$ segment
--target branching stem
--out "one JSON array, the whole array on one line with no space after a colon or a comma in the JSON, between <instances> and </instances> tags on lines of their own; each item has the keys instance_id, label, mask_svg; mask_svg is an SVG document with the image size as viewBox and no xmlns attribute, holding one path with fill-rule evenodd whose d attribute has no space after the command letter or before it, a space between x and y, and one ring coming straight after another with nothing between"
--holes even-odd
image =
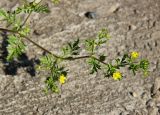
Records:
<instances>
[{"instance_id":1,"label":"branching stem","mask_svg":"<svg viewBox=\"0 0 160 115\"><path fill-rule=\"evenodd\" d=\"M24 21L21 26L21 28L25 25L32 13L33 12L30 12ZM40 0L42 1L40 1L35 5L39 5L43 0ZM34 1L35 3L35 0Z\"/></svg>"},{"instance_id":2,"label":"branching stem","mask_svg":"<svg viewBox=\"0 0 160 115\"><path fill-rule=\"evenodd\" d=\"M94 56L93 55L89 55L77 57L62 57L55 54L46 49L32 40L28 37L23 35L20 33L16 31L2 28L0 28L0 31L8 32L16 34L20 35L19 36L24 38L35 45L36 46L41 49L47 53L52 55L56 58L58 58L64 60L69 60L69 61L81 59L93 58L105 65L106 65L108 64L100 60Z\"/></svg>"}]
</instances>

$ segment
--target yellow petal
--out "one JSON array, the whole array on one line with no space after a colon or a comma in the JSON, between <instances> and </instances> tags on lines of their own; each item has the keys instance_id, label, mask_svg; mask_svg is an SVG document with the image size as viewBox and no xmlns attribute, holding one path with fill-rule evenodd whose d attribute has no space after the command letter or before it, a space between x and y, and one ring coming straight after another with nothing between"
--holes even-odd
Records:
<instances>
[{"instance_id":1,"label":"yellow petal","mask_svg":"<svg viewBox=\"0 0 160 115\"><path fill-rule=\"evenodd\" d=\"M121 73L117 71L118 72L113 73L113 79L116 80L120 80L122 77Z\"/></svg>"},{"instance_id":2,"label":"yellow petal","mask_svg":"<svg viewBox=\"0 0 160 115\"><path fill-rule=\"evenodd\" d=\"M64 84L66 80L66 77L62 74L59 79L59 82L62 84Z\"/></svg>"}]
</instances>

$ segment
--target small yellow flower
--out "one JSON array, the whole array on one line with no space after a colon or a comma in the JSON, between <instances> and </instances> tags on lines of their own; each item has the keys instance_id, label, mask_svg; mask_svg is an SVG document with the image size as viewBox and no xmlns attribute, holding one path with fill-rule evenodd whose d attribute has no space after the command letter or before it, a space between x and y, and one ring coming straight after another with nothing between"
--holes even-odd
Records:
<instances>
[{"instance_id":1,"label":"small yellow flower","mask_svg":"<svg viewBox=\"0 0 160 115\"><path fill-rule=\"evenodd\" d=\"M138 58L139 57L139 53L134 51L132 52L131 53L131 58L134 59Z\"/></svg>"},{"instance_id":2,"label":"small yellow flower","mask_svg":"<svg viewBox=\"0 0 160 115\"><path fill-rule=\"evenodd\" d=\"M120 80L122 77L121 73L119 71L115 71L117 72L113 73L113 79L116 80Z\"/></svg>"},{"instance_id":3,"label":"small yellow flower","mask_svg":"<svg viewBox=\"0 0 160 115\"><path fill-rule=\"evenodd\" d=\"M59 82L62 84L64 84L66 80L66 77L62 74L59 78Z\"/></svg>"}]
</instances>

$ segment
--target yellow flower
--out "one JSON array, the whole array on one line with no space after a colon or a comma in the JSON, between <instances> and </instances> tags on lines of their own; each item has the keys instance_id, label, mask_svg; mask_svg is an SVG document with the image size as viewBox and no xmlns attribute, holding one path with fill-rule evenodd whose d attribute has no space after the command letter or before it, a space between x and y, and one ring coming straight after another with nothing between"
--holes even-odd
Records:
<instances>
[{"instance_id":1,"label":"yellow flower","mask_svg":"<svg viewBox=\"0 0 160 115\"><path fill-rule=\"evenodd\" d=\"M59 82L62 84L64 84L66 80L66 77L62 74L59 78Z\"/></svg>"},{"instance_id":2,"label":"yellow flower","mask_svg":"<svg viewBox=\"0 0 160 115\"><path fill-rule=\"evenodd\" d=\"M119 71L115 71L117 72L113 73L113 79L116 80L120 80L122 77L121 73Z\"/></svg>"},{"instance_id":3,"label":"yellow flower","mask_svg":"<svg viewBox=\"0 0 160 115\"><path fill-rule=\"evenodd\" d=\"M139 57L139 53L134 51L132 52L131 53L131 58L134 59L138 58Z\"/></svg>"}]
</instances>

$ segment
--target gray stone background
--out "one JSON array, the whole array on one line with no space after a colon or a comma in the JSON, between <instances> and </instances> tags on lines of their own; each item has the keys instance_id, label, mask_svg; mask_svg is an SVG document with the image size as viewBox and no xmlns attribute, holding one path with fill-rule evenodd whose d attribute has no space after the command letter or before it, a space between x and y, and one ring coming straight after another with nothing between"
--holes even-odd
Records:
<instances>
[{"instance_id":1,"label":"gray stone background","mask_svg":"<svg viewBox=\"0 0 160 115\"><path fill-rule=\"evenodd\" d=\"M74 62L70 62L66 64L69 69L68 79L66 84L63 85L61 94L51 94L45 95L42 91L44 87L44 80L48 73L42 72L36 72L36 76L32 76L26 72L27 67L20 67L18 70L16 75L5 75L4 71L4 64L0 62L0 115L160 115L160 67L159 63L160 55L160 0L61 0L60 5L53 5L48 1L44 1L49 7L51 11L49 14L32 14L29 22L32 29L30 36L31 39L53 52L55 53L59 53L60 49L67 41L71 41L78 38L82 41L95 36L98 31L102 28L106 28L110 31L111 38L108 42L107 46L102 48L99 52L106 54L108 61L118 56L122 56L125 52L136 51L140 52L141 57L149 58L150 64L150 76L144 79L140 73L135 76L130 72L126 70L123 70L124 75L124 79L120 81L115 81L111 78L106 78L100 73L93 75L89 75L88 66L85 62L85 60L79 60ZM0 0L0 7L8 10L12 10L18 6L20 2L17 0ZM28 44L27 55L29 59L40 56L42 51L32 44L27 42L26 43ZM83 14L88 11L92 11L97 15L92 19L88 19ZM0 27L5 27L1 21L0 23Z\"/></svg>"}]
</instances>

